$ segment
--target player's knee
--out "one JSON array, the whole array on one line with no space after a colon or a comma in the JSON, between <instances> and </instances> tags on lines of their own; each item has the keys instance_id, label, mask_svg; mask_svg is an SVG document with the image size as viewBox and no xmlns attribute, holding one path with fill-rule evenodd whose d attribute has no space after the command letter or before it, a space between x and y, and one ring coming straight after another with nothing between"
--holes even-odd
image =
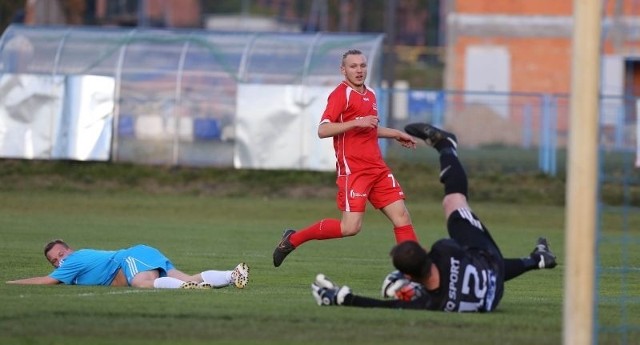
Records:
<instances>
[{"instance_id":1,"label":"player's knee","mask_svg":"<svg viewBox=\"0 0 640 345\"><path fill-rule=\"evenodd\" d=\"M359 233L361 229L361 224L345 225L343 224L341 228L341 232L344 237L353 236Z\"/></svg>"},{"instance_id":2,"label":"player's knee","mask_svg":"<svg viewBox=\"0 0 640 345\"><path fill-rule=\"evenodd\" d=\"M381 210L385 215L393 224L395 227L404 225L411 224L411 219L410 214L408 210L405 205L403 200L399 200L395 202L381 209Z\"/></svg>"},{"instance_id":3,"label":"player's knee","mask_svg":"<svg viewBox=\"0 0 640 345\"><path fill-rule=\"evenodd\" d=\"M453 193L451 194L447 194L444 198L442 203L446 218L447 217L456 210L460 208L469 208L466 197L460 193Z\"/></svg>"},{"instance_id":4,"label":"player's knee","mask_svg":"<svg viewBox=\"0 0 640 345\"><path fill-rule=\"evenodd\" d=\"M131 286L137 288L154 288L154 280L156 279L133 279L131 282Z\"/></svg>"},{"instance_id":5,"label":"player's knee","mask_svg":"<svg viewBox=\"0 0 640 345\"><path fill-rule=\"evenodd\" d=\"M145 271L137 273L133 278L130 283L132 287L141 288L154 288L154 280L158 278L159 274L157 270L152 270L150 271Z\"/></svg>"},{"instance_id":6,"label":"player's knee","mask_svg":"<svg viewBox=\"0 0 640 345\"><path fill-rule=\"evenodd\" d=\"M409 213L407 209L405 207L404 210L398 215L394 221L394 224L402 225L411 224L411 218Z\"/></svg>"}]
</instances>

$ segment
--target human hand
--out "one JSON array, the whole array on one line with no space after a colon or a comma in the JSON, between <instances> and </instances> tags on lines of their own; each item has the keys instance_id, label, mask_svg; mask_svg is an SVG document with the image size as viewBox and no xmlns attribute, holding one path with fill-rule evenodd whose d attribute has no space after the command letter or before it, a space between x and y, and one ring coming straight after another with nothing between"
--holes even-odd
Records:
<instances>
[{"instance_id":1,"label":"human hand","mask_svg":"<svg viewBox=\"0 0 640 345\"><path fill-rule=\"evenodd\" d=\"M323 274L318 274L315 281L311 284L312 294L318 305L320 306L343 305L346 296L351 294L351 289L347 286L338 286L330 280Z\"/></svg>"},{"instance_id":2,"label":"human hand","mask_svg":"<svg viewBox=\"0 0 640 345\"><path fill-rule=\"evenodd\" d=\"M383 281L381 291L382 297L406 301L414 300L426 294L424 287L420 284L411 281L403 274L399 271L396 270L388 274Z\"/></svg>"},{"instance_id":3,"label":"human hand","mask_svg":"<svg viewBox=\"0 0 640 345\"><path fill-rule=\"evenodd\" d=\"M417 140L413 137L404 132L398 130L398 134L395 139L404 147L409 148L416 148Z\"/></svg>"},{"instance_id":4,"label":"human hand","mask_svg":"<svg viewBox=\"0 0 640 345\"><path fill-rule=\"evenodd\" d=\"M355 121L356 127L371 128L375 128L377 127L379 123L379 119L377 116L373 115L367 115L369 116L358 117Z\"/></svg>"}]
</instances>

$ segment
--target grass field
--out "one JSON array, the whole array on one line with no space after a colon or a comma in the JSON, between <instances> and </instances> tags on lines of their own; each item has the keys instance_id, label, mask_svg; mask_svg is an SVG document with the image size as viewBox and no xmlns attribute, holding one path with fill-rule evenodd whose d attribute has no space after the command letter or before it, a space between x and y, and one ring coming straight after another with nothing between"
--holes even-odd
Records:
<instances>
[{"instance_id":1,"label":"grass field","mask_svg":"<svg viewBox=\"0 0 640 345\"><path fill-rule=\"evenodd\" d=\"M2 281L49 273L51 268L42 255L42 245L53 238L63 238L76 248L88 247L114 249L144 242L158 247L183 271L195 273L207 269L231 269L242 260L251 266L251 281L246 289L192 290L140 290L125 288L63 286L30 286L0 285L0 344L384 344L560 344L562 337L564 210L562 206L526 205L515 206L502 203L475 203L474 208L491 230L506 256L516 257L528 255L538 235L546 235L561 261L557 269L532 272L506 284L506 293L497 311L489 314L464 314L317 306L310 293L310 285L317 273L322 272L338 283L348 285L357 293L378 297L382 279L392 268L387 257L394 238L385 218L376 212L367 213L363 232L357 236L340 240L310 242L299 248L277 269L272 266L271 252L285 227L302 227L322 217L334 217L338 215L332 200L325 198L226 197L113 191L109 192L38 189L20 192L6 186L0 190L0 277ZM424 200L412 202L410 194L408 204L422 243L431 243L445 234L439 202ZM615 326L620 319L620 311L615 298L621 290L614 276L602 285L615 299L600 307L598 318ZM628 310L627 321L640 325L640 311L636 306ZM620 338L615 334L599 338L601 344L620 344ZM639 295L640 280L626 282L632 294ZM615 261L617 248L611 247L603 256ZM638 251L631 253L631 262L638 263Z\"/></svg>"}]
</instances>

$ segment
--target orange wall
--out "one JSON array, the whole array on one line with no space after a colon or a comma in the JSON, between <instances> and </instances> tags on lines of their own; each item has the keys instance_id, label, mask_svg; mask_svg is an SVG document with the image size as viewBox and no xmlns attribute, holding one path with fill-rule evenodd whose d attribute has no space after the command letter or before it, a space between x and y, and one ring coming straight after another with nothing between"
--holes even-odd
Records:
<instances>
[{"instance_id":1,"label":"orange wall","mask_svg":"<svg viewBox=\"0 0 640 345\"><path fill-rule=\"evenodd\" d=\"M200 5L199 0L147 0L147 12L150 18L164 19L168 20L168 25L172 27L192 27L199 26L200 22Z\"/></svg>"},{"instance_id":2,"label":"orange wall","mask_svg":"<svg viewBox=\"0 0 640 345\"><path fill-rule=\"evenodd\" d=\"M633 16L637 16L640 12L640 3L636 0L624 0L622 3L622 13ZM606 14L611 15L615 13L616 1L612 0L606 1L602 0L605 5Z\"/></svg>"},{"instance_id":3,"label":"orange wall","mask_svg":"<svg viewBox=\"0 0 640 345\"><path fill-rule=\"evenodd\" d=\"M572 15L573 11L573 0L472 0L456 0L455 5L454 12L469 14L499 14L522 15ZM640 11L640 3L636 0L622 0L621 12L628 15L637 16ZM609 16L614 15L617 0L601 0L605 7L605 13Z\"/></svg>"},{"instance_id":4,"label":"orange wall","mask_svg":"<svg viewBox=\"0 0 640 345\"><path fill-rule=\"evenodd\" d=\"M524 91L562 93L570 91L571 67L571 53L572 45L570 40L555 38L532 38L517 40L509 44L511 55L512 81L512 91L516 92Z\"/></svg>"},{"instance_id":5,"label":"orange wall","mask_svg":"<svg viewBox=\"0 0 640 345\"><path fill-rule=\"evenodd\" d=\"M570 89L572 52L572 44L571 37L542 37L538 38L526 37L505 37L499 36L473 37L457 36L453 47L455 58L450 75L453 79L448 87L456 89L464 89L465 69L464 62L467 47L471 45L495 45L507 47L511 58L511 91L519 92L569 93ZM535 15L571 17L573 9L573 0L493 0L489 1L469 0L456 0L452 11L460 14L483 15ZM611 40L603 42L603 54L625 54L625 52L638 52L640 48L640 42L630 41L628 37L623 37L623 46L613 47ZM622 0L620 14L637 18L640 14L640 2L636 0ZM616 0L604 1L605 11L610 19L615 12Z\"/></svg>"},{"instance_id":6,"label":"orange wall","mask_svg":"<svg viewBox=\"0 0 640 345\"><path fill-rule=\"evenodd\" d=\"M199 0L147 0L147 13L150 19L168 20L166 24L170 27L199 27L201 22L200 4ZM96 16L99 18L104 18L106 10L106 2L115 0L97 0L96 9Z\"/></svg>"},{"instance_id":7,"label":"orange wall","mask_svg":"<svg viewBox=\"0 0 640 345\"><path fill-rule=\"evenodd\" d=\"M573 0L491 0L487 1L477 0L456 0L454 12L469 14L499 14L522 15L532 14L545 15L566 15L572 13L573 4Z\"/></svg>"},{"instance_id":8,"label":"orange wall","mask_svg":"<svg viewBox=\"0 0 640 345\"><path fill-rule=\"evenodd\" d=\"M570 71L571 41L565 39L543 38L512 39L494 38L489 40L476 38L461 38L457 41L456 50L456 55L460 57L455 64L455 84L454 89L464 89L465 72L464 59L467 47L471 45L494 45L506 47L509 51L511 59L511 78L510 83L512 92L534 92L557 93L567 93L570 88Z\"/></svg>"}]
</instances>

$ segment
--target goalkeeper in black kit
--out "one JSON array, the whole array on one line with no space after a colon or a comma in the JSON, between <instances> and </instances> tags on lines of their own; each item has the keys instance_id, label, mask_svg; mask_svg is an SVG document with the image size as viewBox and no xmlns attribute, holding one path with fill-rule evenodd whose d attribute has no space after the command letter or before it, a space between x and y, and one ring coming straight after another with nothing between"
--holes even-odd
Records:
<instances>
[{"instance_id":1,"label":"goalkeeper in black kit","mask_svg":"<svg viewBox=\"0 0 640 345\"><path fill-rule=\"evenodd\" d=\"M531 270L538 269L550 269L556 267L556 260L545 238L539 238L534 249L529 256L522 258L503 258L499 248L482 222L470 209L467 199L468 183L466 173L457 155L457 139L453 134L424 123L413 123L404 128L407 133L423 140L438 151L440 156L440 180L444 186L445 194L443 204L449 238L439 240L427 251L414 241L406 241L396 245L391 252L393 264L397 271L391 273L383 280L382 295L388 299L376 299L353 294L348 286L337 286L323 274L318 274L312 286L312 293L318 305L341 305L345 306L435 310L455 312L489 312L495 310L502 298L505 282Z\"/></svg>"}]
</instances>

